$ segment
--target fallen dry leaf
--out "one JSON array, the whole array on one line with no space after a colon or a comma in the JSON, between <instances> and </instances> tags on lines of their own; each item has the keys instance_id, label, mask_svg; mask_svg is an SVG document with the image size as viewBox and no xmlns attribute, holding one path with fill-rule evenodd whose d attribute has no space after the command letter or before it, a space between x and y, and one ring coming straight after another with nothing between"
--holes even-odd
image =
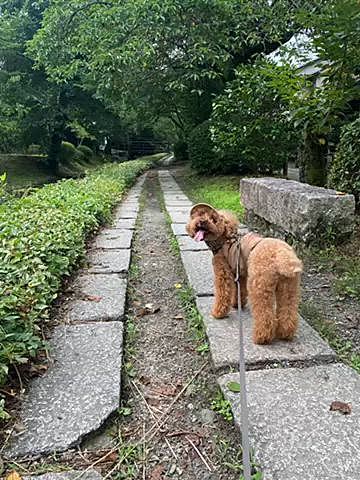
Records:
<instances>
[{"instance_id":1,"label":"fallen dry leaf","mask_svg":"<svg viewBox=\"0 0 360 480\"><path fill-rule=\"evenodd\" d=\"M160 311L160 307L156 306L155 306L151 303L146 303L144 307L140 308L137 313L139 317L140 316L143 316L151 314L154 314Z\"/></svg>"},{"instance_id":2,"label":"fallen dry leaf","mask_svg":"<svg viewBox=\"0 0 360 480\"><path fill-rule=\"evenodd\" d=\"M20 480L23 478L15 471L11 472L11 473L7 475L6 480Z\"/></svg>"},{"instance_id":3,"label":"fallen dry leaf","mask_svg":"<svg viewBox=\"0 0 360 480\"><path fill-rule=\"evenodd\" d=\"M149 480L161 480L164 478L163 475L165 468L164 466L160 464L155 467L150 474Z\"/></svg>"},{"instance_id":4,"label":"fallen dry leaf","mask_svg":"<svg viewBox=\"0 0 360 480\"><path fill-rule=\"evenodd\" d=\"M172 318L179 320L183 320L184 318L185 317L181 314L177 314L179 315L176 315Z\"/></svg>"},{"instance_id":5,"label":"fallen dry leaf","mask_svg":"<svg viewBox=\"0 0 360 480\"><path fill-rule=\"evenodd\" d=\"M182 285L179 283L177 283L174 285L176 289L178 289L182 288Z\"/></svg>"},{"instance_id":6,"label":"fallen dry leaf","mask_svg":"<svg viewBox=\"0 0 360 480\"><path fill-rule=\"evenodd\" d=\"M146 376L147 375L142 375L139 379L140 383L141 383L146 386L147 384L148 386L151 382L151 381L150 377Z\"/></svg>"},{"instance_id":7,"label":"fallen dry leaf","mask_svg":"<svg viewBox=\"0 0 360 480\"><path fill-rule=\"evenodd\" d=\"M352 410L351 404L350 403L346 403L339 401L333 401L330 406L330 411L338 411L343 414L346 415L350 414Z\"/></svg>"},{"instance_id":8,"label":"fallen dry leaf","mask_svg":"<svg viewBox=\"0 0 360 480\"><path fill-rule=\"evenodd\" d=\"M175 396L177 392L177 388L174 386L170 385L168 386L164 385L164 386L157 387L153 389L152 390L153 393L159 394L165 396Z\"/></svg>"},{"instance_id":9,"label":"fallen dry leaf","mask_svg":"<svg viewBox=\"0 0 360 480\"><path fill-rule=\"evenodd\" d=\"M99 302L102 300L102 297L93 295L87 295L85 296L86 300L90 301Z\"/></svg>"},{"instance_id":10,"label":"fallen dry leaf","mask_svg":"<svg viewBox=\"0 0 360 480\"><path fill-rule=\"evenodd\" d=\"M29 370L32 375L39 375L46 372L48 370L49 366L50 365L32 365Z\"/></svg>"},{"instance_id":11,"label":"fallen dry leaf","mask_svg":"<svg viewBox=\"0 0 360 480\"><path fill-rule=\"evenodd\" d=\"M109 461L114 462L118 461L119 457L117 452L112 452L104 458L104 461Z\"/></svg>"}]
</instances>

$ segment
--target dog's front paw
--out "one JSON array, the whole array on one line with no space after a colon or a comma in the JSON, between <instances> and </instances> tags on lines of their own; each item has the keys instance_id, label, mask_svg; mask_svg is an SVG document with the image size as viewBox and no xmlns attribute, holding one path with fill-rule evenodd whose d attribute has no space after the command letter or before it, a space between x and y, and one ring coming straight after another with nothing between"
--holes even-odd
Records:
<instances>
[{"instance_id":1,"label":"dog's front paw","mask_svg":"<svg viewBox=\"0 0 360 480\"><path fill-rule=\"evenodd\" d=\"M214 307L211 312L213 317L217 319L221 319L226 317L228 313L228 310L219 309L215 307Z\"/></svg>"}]
</instances>

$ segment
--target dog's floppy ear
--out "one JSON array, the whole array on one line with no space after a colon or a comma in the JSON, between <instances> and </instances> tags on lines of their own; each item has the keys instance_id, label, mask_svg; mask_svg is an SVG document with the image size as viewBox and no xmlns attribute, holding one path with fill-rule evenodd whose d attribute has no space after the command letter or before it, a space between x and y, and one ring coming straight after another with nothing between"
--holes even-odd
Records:
<instances>
[{"instance_id":1,"label":"dog's floppy ear","mask_svg":"<svg viewBox=\"0 0 360 480\"><path fill-rule=\"evenodd\" d=\"M211 214L216 214L216 217L218 214L215 208L208 204L202 203L198 203L191 208L190 212L190 216L193 217L200 211L202 211Z\"/></svg>"}]
</instances>

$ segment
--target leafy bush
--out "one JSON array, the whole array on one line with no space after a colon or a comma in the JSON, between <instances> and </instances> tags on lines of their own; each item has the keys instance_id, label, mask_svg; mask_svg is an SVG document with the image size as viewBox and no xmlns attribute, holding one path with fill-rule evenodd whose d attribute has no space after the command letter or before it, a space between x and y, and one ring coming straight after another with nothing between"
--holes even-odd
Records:
<instances>
[{"instance_id":1,"label":"leafy bush","mask_svg":"<svg viewBox=\"0 0 360 480\"><path fill-rule=\"evenodd\" d=\"M238 170L238 163L235 158L217 151L211 138L209 121L205 121L192 130L189 136L189 157L191 162L191 166L199 173L210 173L219 172L223 173Z\"/></svg>"},{"instance_id":2,"label":"leafy bush","mask_svg":"<svg viewBox=\"0 0 360 480\"><path fill-rule=\"evenodd\" d=\"M214 147L211 139L209 127L209 121L206 121L193 128L189 136L189 158L191 163L191 167L195 169L198 173L203 173L215 171L218 167L218 157L214 151Z\"/></svg>"},{"instance_id":3,"label":"leafy bush","mask_svg":"<svg viewBox=\"0 0 360 480\"><path fill-rule=\"evenodd\" d=\"M174 151L174 156L177 161L184 161L188 160L189 157L188 152L188 147L187 143L183 140L178 140L174 145L173 149Z\"/></svg>"},{"instance_id":4,"label":"leafy bush","mask_svg":"<svg viewBox=\"0 0 360 480\"><path fill-rule=\"evenodd\" d=\"M0 386L6 380L9 366L26 363L42 346L39 323L48 318L50 304L57 296L63 277L70 274L79 259L85 253L85 242L87 234L95 230L100 223L109 218L112 208L121 198L124 192L141 172L150 166L151 160L138 160L118 165L107 165L95 170L86 178L79 180L65 180L43 187L30 196L12 200L0 205L0 221L2 226L0 236Z\"/></svg>"},{"instance_id":5,"label":"leafy bush","mask_svg":"<svg viewBox=\"0 0 360 480\"><path fill-rule=\"evenodd\" d=\"M264 173L280 170L290 157L294 155L298 143L297 135L288 117L287 106L280 99L275 81L280 75L285 79L292 78L286 67L279 67L263 62L258 64L239 67L236 72L237 78L230 83L224 94L218 97L215 102L212 118L212 138L217 149L238 159L241 170Z\"/></svg>"},{"instance_id":6,"label":"leafy bush","mask_svg":"<svg viewBox=\"0 0 360 480\"><path fill-rule=\"evenodd\" d=\"M84 145L81 145L77 147L78 152L79 151L82 152L86 159L86 160L90 161L94 155L92 150L88 147Z\"/></svg>"},{"instance_id":7,"label":"leafy bush","mask_svg":"<svg viewBox=\"0 0 360 480\"><path fill-rule=\"evenodd\" d=\"M330 168L328 182L331 187L345 192L354 194L359 207L360 191L360 117L354 121L346 125L342 128L340 140L335 153L334 159Z\"/></svg>"},{"instance_id":8,"label":"leafy bush","mask_svg":"<svg viewBox=\"0 0 360 480\"><path fill-rule=\"evenodd\" d=\"M61 144L60 154L59 155L59 159L60 163L66 164L71 162L71 161L74 157L76 152L76 148L72 143L63 141Z\"/></svg>"}]
</instances>

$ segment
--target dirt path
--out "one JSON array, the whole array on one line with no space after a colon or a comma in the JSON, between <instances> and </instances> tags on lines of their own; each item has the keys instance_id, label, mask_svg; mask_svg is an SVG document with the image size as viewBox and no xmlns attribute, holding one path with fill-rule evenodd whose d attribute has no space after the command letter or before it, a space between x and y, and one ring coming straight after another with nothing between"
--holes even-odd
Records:
<instances>
[{"instance_id":1,"label":"dirt path","mask_svg":"<svg viewBox=\"0 0 360 480\"><path fill-rule=\"evenodd\" d=\"M122 421L123 436L132 443L140 439L144 430L149 429L174 400L176 396L187 383L205 365L201 372L175 404L167 421L152 441L141 448L130 462L122 467L122 478L144 478L154 480L171 477L188 480L227 479L238 479L241 466L240 440L233 426L211 410L211 403L217 395L216 377L211 370L211 362L208 354L200 355L197 351L186 321L186 313L179 298L177 284L184 285L185 281L180 260L171 247L169 231L159 201L160 190L156 174L150 174L145 185L144 208L141 214L135 241L128 308L125 367L125 383L123 411L131 414ZM216 402L220 408L220 398ZM148 314L148 310L157 312Z\"/></svg>"}]
</instances>

